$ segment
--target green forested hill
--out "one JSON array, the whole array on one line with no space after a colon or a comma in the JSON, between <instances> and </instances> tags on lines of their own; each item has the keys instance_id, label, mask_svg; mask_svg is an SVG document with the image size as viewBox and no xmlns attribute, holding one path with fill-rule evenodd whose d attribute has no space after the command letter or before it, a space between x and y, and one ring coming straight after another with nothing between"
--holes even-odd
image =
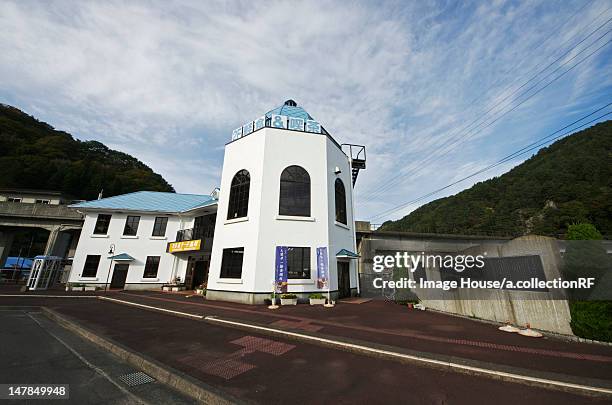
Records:
<instances>
[{"instance_id":1,"label":"green forested hill","mask_svg":"<svg viewBox=\"0 0 612 405\"><path fill-rule=\"evenodd\" d=\"M95 199L102 188L105 197L140 190L165 191L174 191L171 185L142 162L127 154L109 149L100 142L75 140L69 133L55 130L49 125L39 121L16 108L0 103L0 188L29 188L61 191L80 199Z\"/></svg>"},{"instance_id":2,"label":"green forested hill","mask_svg":"<svg viewBox=\"0 0 612 405\"><path fill-rule=\"evenodd\" d=\"M534 156L501 176L479 183L453 196L439 199L424 205L398 221L389 221L383 224L382 230L462 234L488 234L510 236L518 236L531 233L545 235L557 236L565 233L568 224L579 222L593 223L607 239L612 235L612 121L606 121L566 137L541 150Z\"/></svg>"}]
</instances>

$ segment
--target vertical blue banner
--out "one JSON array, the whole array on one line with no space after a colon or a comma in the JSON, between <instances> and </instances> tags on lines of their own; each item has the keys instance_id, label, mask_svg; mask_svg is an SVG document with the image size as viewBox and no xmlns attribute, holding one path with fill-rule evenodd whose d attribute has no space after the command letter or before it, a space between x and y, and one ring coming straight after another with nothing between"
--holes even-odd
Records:
<instances>
[{"instance_id":1,"label":"vertical blue banner","mask_svg":"<svg viewBox=\"0 0 612 405\"><path fill-rule=\"evenodd\" d=\"M287 282L288 278L287 267L287 263L288 247L284 246L276 246L276 261L275 278L276 292L280 292L283 293L287 291Z\"/></svg>"},{"instance_id":2,"label":"vertical blue banner","mask_svg":"<svg viewBox=\"0 0 612 405\"><path fill-rule=\"evenodd\" d=\"M317 285L320 290L328 286L328 256L327 247L319 247L316 249L317 255Z\"/></svg>"}]
</instances>

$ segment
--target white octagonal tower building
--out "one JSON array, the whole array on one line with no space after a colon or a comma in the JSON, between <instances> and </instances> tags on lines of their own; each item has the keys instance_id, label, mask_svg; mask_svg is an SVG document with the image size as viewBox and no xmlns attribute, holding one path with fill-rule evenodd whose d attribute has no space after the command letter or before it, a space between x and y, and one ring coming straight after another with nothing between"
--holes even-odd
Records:
<instances>
[{"instance_id":1,"label":"white octagonal tower building","mask_svg":"<svg viewBox=\"0 0 612 405\"><path fill-rule=\"evenodd\" d=\"M281 106L235 130L231 141L226 145L207 292L207 299L232 301L252 304L261 303L272 294L275 278L277 247L286 247L287 292L296 294L301 299L307 299L310 293L327 293L328 287L319 288L317 267L317 248L326 247L329 259L329 288L333 299L354 295L359 291L356 253L353 204L353 184L359 169L365 168L365 147L351 145L340 146L304 109L289 99Z\"/></svg>"}]
</instances>

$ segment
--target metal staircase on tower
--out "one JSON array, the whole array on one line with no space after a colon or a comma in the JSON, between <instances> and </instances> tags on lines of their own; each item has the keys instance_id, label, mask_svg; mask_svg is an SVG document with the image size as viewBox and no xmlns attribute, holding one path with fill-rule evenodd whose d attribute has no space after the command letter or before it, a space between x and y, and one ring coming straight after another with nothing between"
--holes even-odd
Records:
<instances>
[{"instance_id":1,"label":"metal staircase on tower","mask_svg":"<svg viewBox=\"0 0 612 405\"><path fill-rule=\"evenodd\" d=\"M347 154L351 162L352 177L353 187L355 184L360 170L367 168L366 167L366 150L364 145L348 144L341 144L342 148Z\"/></svg>"}]
</instances>

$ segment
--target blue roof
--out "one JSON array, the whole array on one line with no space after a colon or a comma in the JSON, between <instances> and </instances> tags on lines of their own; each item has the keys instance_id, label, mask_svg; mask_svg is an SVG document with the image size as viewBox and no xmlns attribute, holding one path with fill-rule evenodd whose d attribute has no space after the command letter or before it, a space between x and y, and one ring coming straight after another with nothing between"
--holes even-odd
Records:
<instances>
[{"instance_id":1,"label":"blue roof","mask_svg":"<svg viewBox=\"0 0 612 405\"><path fill-rule=\"evenodd\" d=\"M268 118L274 115L281 115L291 117L301 118L305 120L313 120L313 117L301 107L297 106L297 104L292 100L287 100L284 104L278 107L271 110L265 114Z\"/></svg>"},{"instance_id":2,"label":"blue roof","mask_svg":"<svg viewBox=\"0 0 612 405\"><path fill-rule=\"evenodd\" d=\"M143 191L131 193L70 205L70 207L80 209L103 209L116 210L139 211L168 212L167 213L183 212L198 208L216 204L217 200L210 195L182 194L165 192Z\"/></svg>"},{"instance_id":3,"label":"blue roof","mask_svg":"<svg viewBox=\"0 0 612 405\"><path fill-rule=\"evenodd\" d=\"M115 261L131 261L135 260L133 257L126 253L122 253L120 254L107 257Z\"/></svg>"},{"instance_id":4,"label":"blue roof","mask_svg":"<svg viewBox=\"0 0 612 405\"><path fill-rule=\"evenodd\" d=\"M336 257L343 257L354 258L358 258L361 256L356 253L353 252L346 249L341 249L336 255Z\"/></svg>"}]
</instances>

